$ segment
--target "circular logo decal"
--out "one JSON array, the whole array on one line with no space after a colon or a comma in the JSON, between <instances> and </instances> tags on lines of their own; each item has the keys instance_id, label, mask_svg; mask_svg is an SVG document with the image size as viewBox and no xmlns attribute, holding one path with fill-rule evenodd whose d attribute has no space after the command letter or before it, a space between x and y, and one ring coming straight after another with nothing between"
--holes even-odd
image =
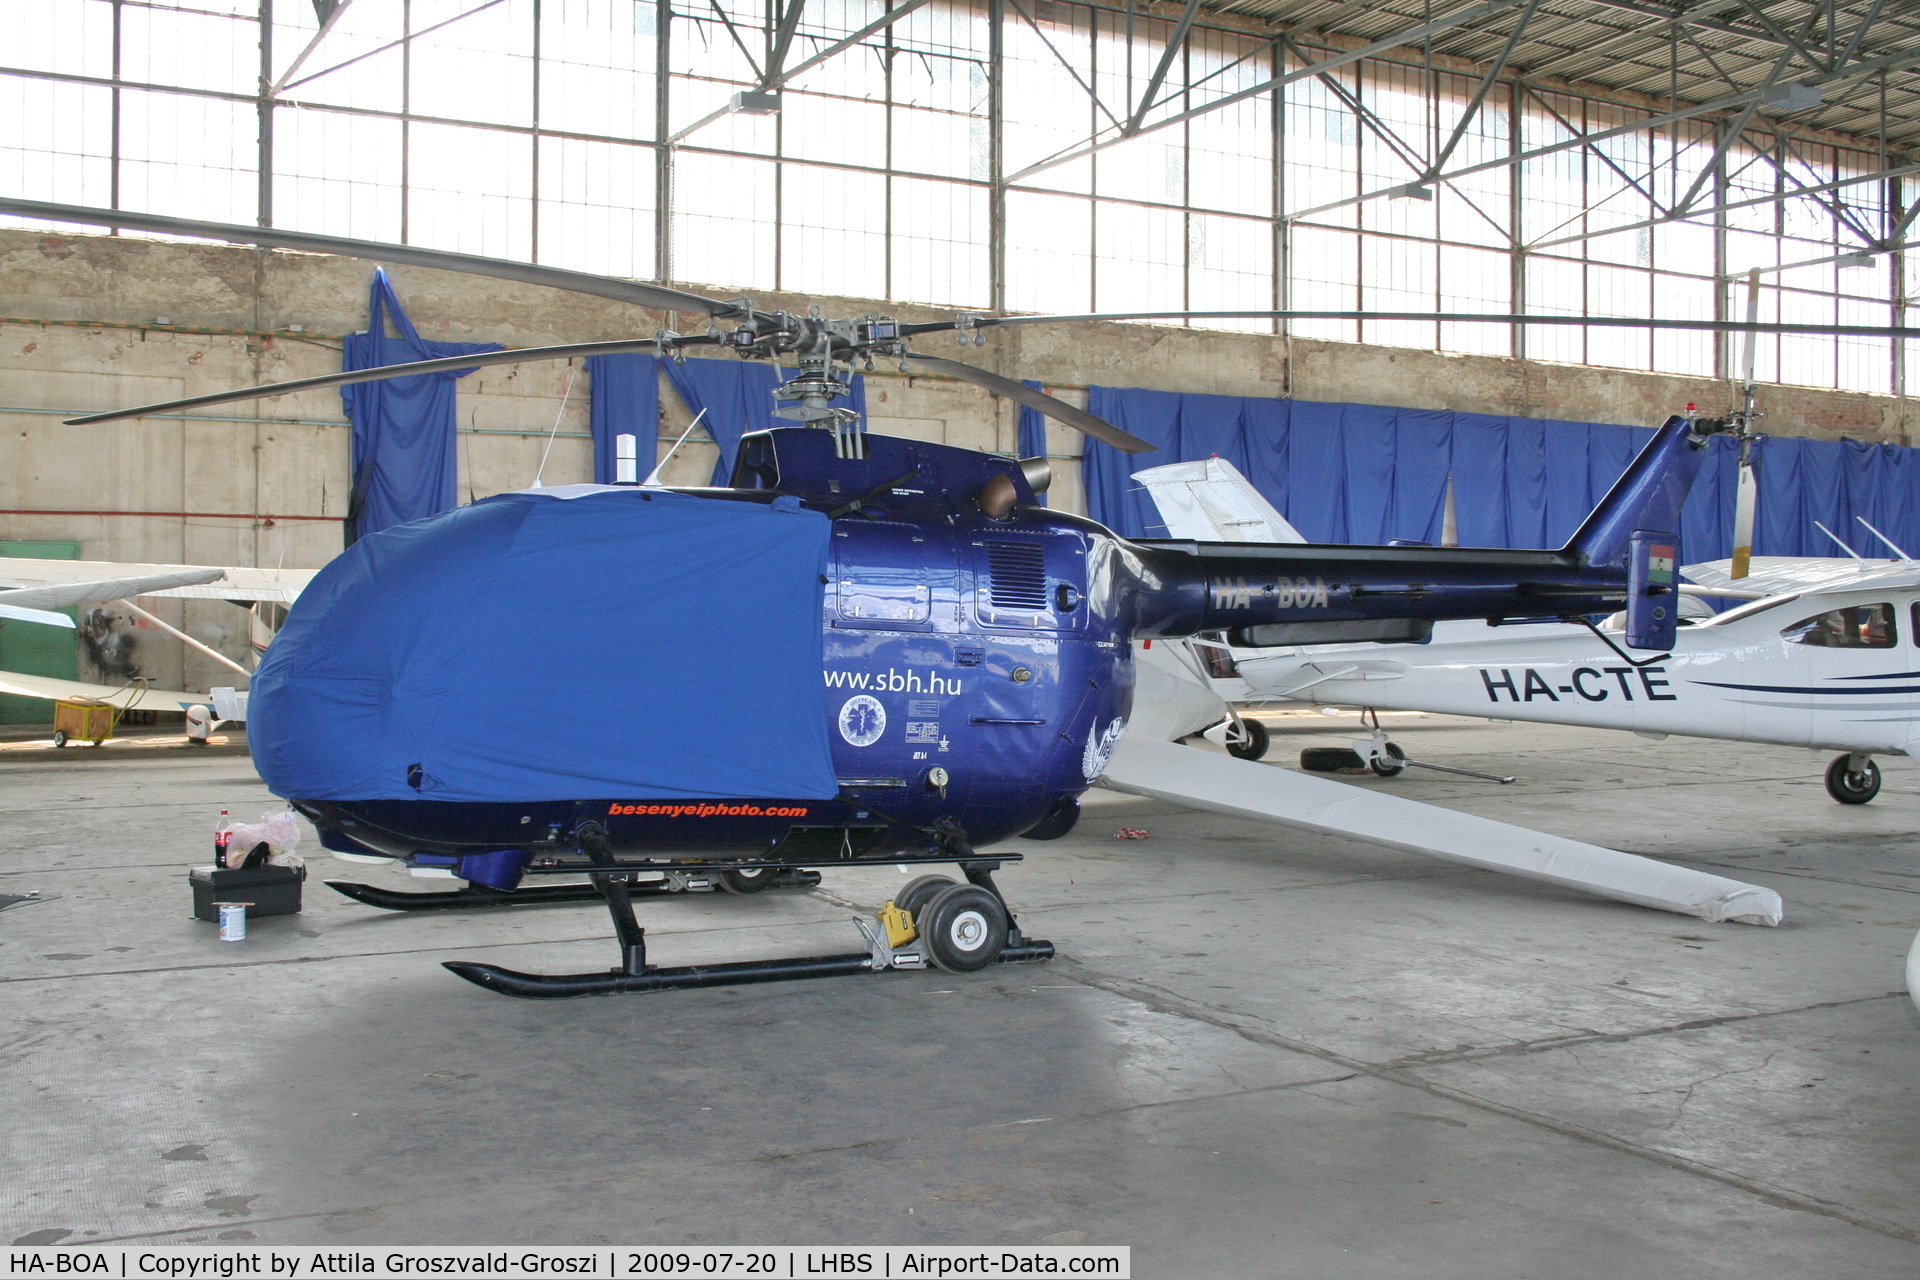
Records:
<instances>
[{"instance_id":1,"label":"circular logo decal","mask_svg":"<svg viewBox=\"0 0 1920 1280\"><path fill-rule=\"evenodd\" d=\"M878 700L868 695L858 695L849 699L841 708L838 718L838 729L844 740L854 747L867 747L878 741L885 731L887 719L884 708Z\"/></svg>"}]
</instances>

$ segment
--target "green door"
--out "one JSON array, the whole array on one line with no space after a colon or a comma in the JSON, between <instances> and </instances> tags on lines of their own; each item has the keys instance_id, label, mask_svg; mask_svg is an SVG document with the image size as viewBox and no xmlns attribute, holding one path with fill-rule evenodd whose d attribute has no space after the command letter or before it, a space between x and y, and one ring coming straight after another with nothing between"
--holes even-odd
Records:
<instances>
[{"instance_id":1,"label":"green door","mask_svg":"<svg viewBox=\"0 0 1920 1280\"><path fill-rule=\"evenodd\" d=\"M78 643L75 631L28 622L11 621L0 624L0 670L71 680L78 677ZM40 559L78 559L79 543L67 541L0 540L0 556ZM0 694L0 724L52 724L52 706L50 701ZM62 611L71 617L75 611L70 609Z\"/></svg>"}]
</instances>

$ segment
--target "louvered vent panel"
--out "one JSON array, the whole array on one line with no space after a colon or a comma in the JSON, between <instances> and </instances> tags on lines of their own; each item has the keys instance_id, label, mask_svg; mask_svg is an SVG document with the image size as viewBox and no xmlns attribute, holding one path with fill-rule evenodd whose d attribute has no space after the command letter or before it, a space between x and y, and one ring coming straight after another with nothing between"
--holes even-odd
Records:
<instances>
[{"instance_id":1,"label":"louvered vent panel","mask_svg":"<svg viewBox=\"0 0 1920 1280\"><path fill-rule=\"evenodd\" d=\"M991 602L994 608L1039 612L1047 609L1047 598L1044 550L1039 544L989 541L986 546L989 568Z\"/></svg>"}]
</instances>

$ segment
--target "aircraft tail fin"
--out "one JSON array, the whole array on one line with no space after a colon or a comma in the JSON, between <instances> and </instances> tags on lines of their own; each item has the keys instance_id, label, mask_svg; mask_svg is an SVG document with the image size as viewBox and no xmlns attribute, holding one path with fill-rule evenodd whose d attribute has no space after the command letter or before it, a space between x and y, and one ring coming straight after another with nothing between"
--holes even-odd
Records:
<instances>
[{"instance_id":1,"label":"aircraft tail fin","mask_svg":"<svg viewBox=\"0 0 1920 1280\"><path fill-rule=\"evenodd\" d=\"M1675 415L1666 421L1562 549L1578 553L1587 565L1626 565L1631 537L1636 530L1678 533L1682 507L1705 457L1706 435L1719 425L1709 420L1696 421Z\"/></svg>"}]
</instances>

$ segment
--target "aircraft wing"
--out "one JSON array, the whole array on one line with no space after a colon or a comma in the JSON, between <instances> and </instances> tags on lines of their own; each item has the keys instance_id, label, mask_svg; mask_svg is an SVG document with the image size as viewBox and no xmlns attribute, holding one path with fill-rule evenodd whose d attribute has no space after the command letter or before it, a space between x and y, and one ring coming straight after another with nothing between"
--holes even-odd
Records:
<instances>
[{"instance_id":1,"label":"aircraft wing","mask_svg":"<svg viewBox=\"0 0 1920 1280\"><path fill-rule=\"evenodd\" d=\"M1228 461L1215 457L1204 460L1170 464L1133 473L1132 477L1148 491L1172 538L1214 542L1279 543L1301 544L1307 541Z\"/></svg>"},{"instance_id":2,"label":"aircraft wing","mask_svg":"<svg viewBox=\"0 0 1920 1280\"><path fill-rule=\"evenodd\" d=\"M1339 836L1568 887L1600 896L1712 920L1776 926L1782 917L1782 901L1774 890L1280 768L1180 745L1176 740L1223 718L1227 709L1177 657L1162 654L1158 645L1136 664L1136 693L1131 725L1113 752L1098 786L1317 834Z\"/></svg>"},{"instance_id":3,"label":"aircraft wing","mask_svg":"<svg viewBox=\"0 0 1920 1280\"><path fill-rule=\"evenodd\" d=\"M247 602L264 601L291 604L318 571L311 569L277 569L17 558L0 557L0 588L50 587L109 580L145 579L173 575L213 573L214 577L138 592L125 591L105 599L121 598L133 594L181 598L218 599Z\"/></svg>"},{"instance_id":4,"label":"aircraft wing","mask_svg":"<svg viewBox=\"0 0 1920 1280\"><path fill-rule=\"evenodd\" d=\"M72 628L75 623L64 615L48 611L84 604L98 603L175 588L201 585L222 578L223 570L205 567L138 577L82 581L0 589L0 617Z\"/></svg>"},{"instance_id":5,"label":"aircraft wing","mask_svg":"<svg viewBox=\"0 0 1920 1280\"><path fill-rule=\"evenodd\" d=\"M62 699L99 701L130 709L171 711L184 710L188 705L208 703L208 695L173 690L96 684L4 671L0 671L0 693L50 700Z\"/></svg>"},{"instance_id":6,"label":"aircraft wing","mask_svg":"<svg viewBox=\"0 0 1920 1280\"><path fill-rule=\"evenodd\" d=\"M1683 566L1685 579L1704 587L1730 587L1776 594L1845 589L1855 586L1890 586L1920 576L1920 571L1910 562L1890 560L1859 560L1837 557L1792 557L1754 556L1748 576L1739 580L1731 577L1731 561L1725 559Z\"/></svg>"},{"instance_id":7,"label":"aircraft wing","mask_svg":"<svg viewBox=\"0 0 1920 1280\"><path fill-rule=\"evenodd\" d=\"M1780 896L1771 889L1307 775L1142 736L1127 735L1115 749L1100 783L1107 788L1318 834L1340 836L1567 887L1634 904L1695 916L1709 922L1730 921L1769 926L1779 924L1783 910Z\"/></svg>"}]
</instances>

